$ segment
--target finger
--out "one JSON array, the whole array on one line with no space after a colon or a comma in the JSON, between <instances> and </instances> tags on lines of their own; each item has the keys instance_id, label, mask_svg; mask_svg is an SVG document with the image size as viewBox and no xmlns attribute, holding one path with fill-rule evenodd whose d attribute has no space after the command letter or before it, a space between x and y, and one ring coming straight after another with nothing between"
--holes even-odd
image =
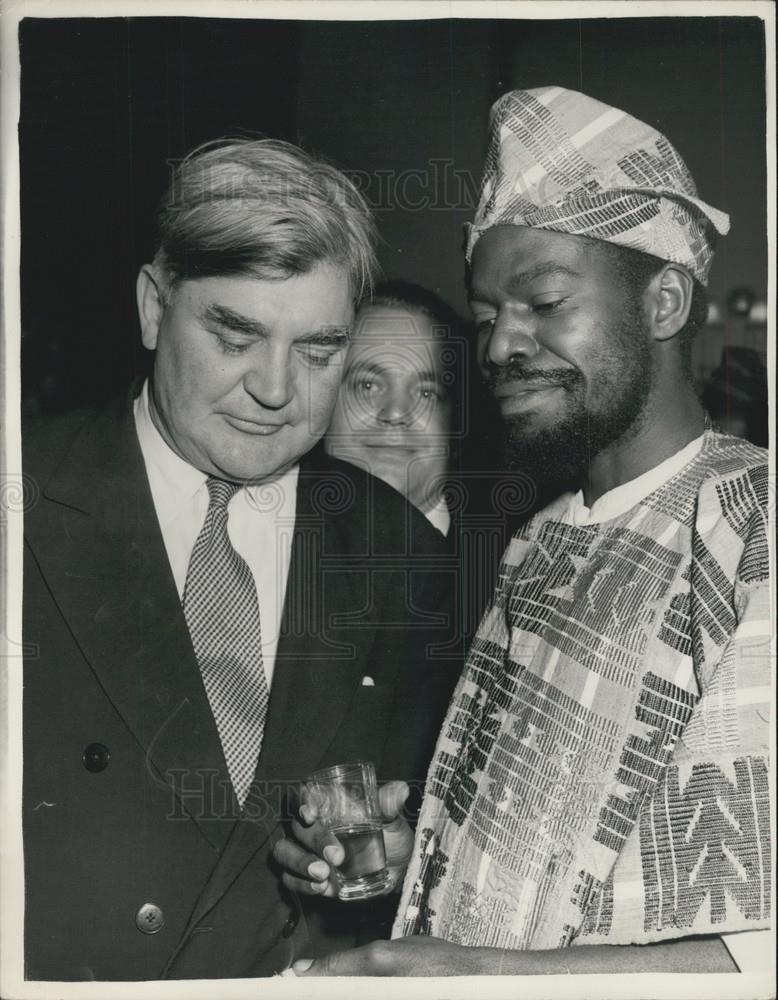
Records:
<instances>
[{"instance_id":1,"label":"finger","mask_svg":"<svg viewBox=\"0 0 778 1000\"><path fill-rule=\"evenodd\" d=\"M291 824L291 832L294 838L309 851L315 851L317 840L317 833L316 824L306 825L293 818Z\"/></svg>"},{"instance_id":2,"label":"finger","mask_svg":"<svg viewBox=\"0 0 778 1000\"><path fill-rule=\"evenodd\" d=\"M298 813L303 822L307 825L312 825L319 818L324 800L321 791L314 786L306 785L302 787L301 796L301 803Z\"/></svg>"},{"instance_id":3,"label":"finger","mask_svg":"<svg viewBox=\"0 0 778 1000\"><path fill-rule=\"evenodd\" d=\"M331 879L320 882L312 881L295 877L285 871L281 877L283 884L289 889L298 894L331 898L337 897L338 891L337 883Z\"/></svg>"},{"instance_id":4,"label":"finger","mask_svg":"<svg viewBox=\"0 0 778 1000\"><path fill-rule=\"evenodd\" d=\"M292 968L295 974L299 976L373 976L385 975L392 971L396 971L396 963L387 963L379 958L380 950L376 941L365 946L332 953L314 960L309 958L302 958L293 963Z\"/></svg>"},{"instance_id":5,"label":"finger","mask_svg":"<svg viewBox=\"0 0 778 1000\"><path fill-rule=\"evenodd\" d=\"M292 964L292 969L297 976L325 976L350 975L345 967L346 963L339 961L349 953L340 952L325 956L317 959L303 958L296 961Z\"/></svg>"},{"instance_id":6,"label":"finger","mask_svg":"<svg viewBox=\"0 0 778 1000\"><path fill-rule=\"evenodd\" d=\"M390 822L399 818L403 807L410 793L410 789L407 783L403 781L389 781L379 789L379 804L384 820Z\"/></svg>"},{"instance_id":7,"label":"finger","mask_svg":"<svg viewBox=\"0 0 778 1000\"><path fill-rule=\"evenodd\" d=\"M409 786L404 782L390 782L380 790L383 794L381 805L384 818L383 831L387 865L388 865L394 886L398 883L403 876L412 852L413 842L413 833L401 810L410 792Z\"/></svg>"},{"instance_id":8,"label":"finger","mask_svg":"<svg viewBox=\"0 0 778 1000\"><path fill-rule=\"evenodd\" d=\"M299 819L307 826L314 824L319 816L319 808L317 802L310 798L304 799L298 811Z\"/></svg>"},{"instance_id":9,"label":"finger","mask_svg":"<svg viewBox=\"0 0 778 1000\"><path fill-rule=\"evenodd\" d=\"M307 803L303 803L300 808L298 814L299 818L307 827L314 823L317 817L317 813L316 808Z\"/></svg>"},{"instance_id":10,"label":"finger","mask_svg":"<svg viewBox=\"0 0 778 1000\"><path fill-rule=\"evenodd\" d=\"M280 839L274 846L273 855L276 861L289 873L318 882L326 881L330 877L331 873L329 864L317 855L309 852L291 839Z\"/></svg>"},{"instance_id":11,"label":"finger","mask_svg":"<svg viewBox=\"0 0 778 1000\"><path fill-rule=\"evenodd\" d=\"M319 822L315 822L310 827L305 827L293 819L291 826L292 835L308 850L320 858L324 858L328 863L336 866L342 864L345 857L345 853L342 846L335 835Z\"/></svg>"}]
</instances>

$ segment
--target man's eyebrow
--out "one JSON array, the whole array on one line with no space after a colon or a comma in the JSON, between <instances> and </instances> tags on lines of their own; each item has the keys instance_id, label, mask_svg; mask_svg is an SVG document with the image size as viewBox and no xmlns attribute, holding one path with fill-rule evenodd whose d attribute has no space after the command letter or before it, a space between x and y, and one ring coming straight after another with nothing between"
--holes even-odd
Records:
<instances>
[{"instance_id":1,"label":"man's eyebrow","mask_svg":"<svg viewBox=\"0 0 778 1000\"><path fill-rule=\"evenodd\" d=\"M519 288L541 277L558 275L564 277L580 278L581 274L572 268L557 261L544 261L512 276L509 282L510 289Z\"/></svg>"},{"instance_id":2,"label":"man's eyebrow","mask_svg":"<svg viewBox=\"0 0 778 1000\"><path fill-rule=\"evenodd\" d=\"M238 333L260 337L268 336L270 332L267 326L260 321L252 319L223 305L211 304L204 310L203 315L204 320ZM348 326L341 326L324 327L319 330L304 334L296 339L297 341L324 346L345 346L349 340L350 330Z\"/></svg>"},{"instance_id":3,"label":"man's eyebrow","mask_svg":"<svg viewBox=\"0 0 778 1000\"><path fill-rule=\"evenodd\" d=\"M579 272L568 266L557 261L543 261L523 271L515 273L507 282L507 290L513 293L520 290L527 284L541 277L557 275L564 277L580 278L583 276ZM489 301L489 294L473 285L468 295L468 302Z\"/></svg>"},{"instance_id":4,"label":"man's eyebrow","mask_svg":"<svg viewBox=\"0 0 778 1000\"><path fill-rule=\"evenodd\" d=\"M329 326L303 335L296 339L300 342L322 346L342 347L347 345L350 339L350 328L347 326L340 327L334 326Z\"/></svg>"},{"instance_id":5,"label":"man's eyebrow","mask_svg":"<svg viewBox=\"0 0 778 1000\"><path fill-rule=\"evenodd\" d=\"M387 365L381 365L374 362L370 362L356 361L348 370L349 376L368 376L383 377L389 369L390 372L402 367L399 363L391 363ZM417 375L419 382L430 383L437 385L442 385L442 380L438 373L432 370L422 370L415 373Z\"/></svg>"},{"instance_id":6,"label":"man's eyebrow","mask_svg":"<svg viewBox=\"0 0 778 1000\"><path fill-rule=\"evenodd\" d=\"M372 362L356 361L353 365L349 367L348 374L353 375L367 376L371 375L381 377L385 372L385 367Z\"/></svg>"},{"instance_id":7,"label":"man's eyebrow","mask_svg":"<svg viewBox=\"0 0 778 1000\"><path fill-rule=\"evenodd\" d=\"M203 312L203 319L208 322L214 323L235 332L253 335L258 337L267 335L269 331L267 327L259 321L251 319L225 306L211 303Z\"/></svg>"}]
</instances>

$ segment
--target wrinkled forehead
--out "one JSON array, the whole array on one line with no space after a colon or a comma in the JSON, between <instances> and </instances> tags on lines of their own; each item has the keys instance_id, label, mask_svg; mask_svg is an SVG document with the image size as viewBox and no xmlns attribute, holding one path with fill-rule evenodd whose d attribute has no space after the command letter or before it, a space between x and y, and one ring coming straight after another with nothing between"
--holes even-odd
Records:
<instances>
[{"instance_id":1,"label":"wrinkled forehead","mask_svg":"<svg viewBox=\"0 0 778 1000\"><path fill-rule=\"evenodd\" d=\"M527 286L533 279L544 278L551 280L562 275L592 282L604 282L611 285L618 282L618 274L614 265L614 248L609 244L588 237L516 225L498 225L486 231L477 242L473 251L468 284L468 297L471 302L488 300L496 289L515 290Z\"/></svg>"}]
</instances>

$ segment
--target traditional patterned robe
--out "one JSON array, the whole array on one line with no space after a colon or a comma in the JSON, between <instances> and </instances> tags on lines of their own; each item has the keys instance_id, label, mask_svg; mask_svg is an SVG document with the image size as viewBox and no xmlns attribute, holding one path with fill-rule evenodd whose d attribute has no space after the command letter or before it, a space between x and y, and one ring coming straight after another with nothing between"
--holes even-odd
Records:
<instances>
[{"instance_id":1,"label":"traditional patterned robe","mask_svg":"<svg viewBox=\"0 0 778 1000\"><path fill-rule=\"evenodd\" d=\"M766 451L707 429L696 456L627 509L604 520L578 524L572 496L560 497L513 536L504 557L492 603L486 611L438 741L393 935L430 934L464 945L546 950L578 943L636 944L697 933L716 933L769 927L770 859L768 765L771 656Z\"/></svg>"}]
</instances>

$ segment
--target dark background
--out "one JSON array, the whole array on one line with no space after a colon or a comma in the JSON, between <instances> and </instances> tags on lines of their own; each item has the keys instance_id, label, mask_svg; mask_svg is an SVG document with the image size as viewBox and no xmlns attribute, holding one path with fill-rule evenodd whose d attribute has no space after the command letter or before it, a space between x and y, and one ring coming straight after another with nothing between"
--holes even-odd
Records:
<instances>
[{"instance_id":1,"label":"dark background","mask_svg":"<svg viewBox=\"0 0 778 1000\"><path fill-rule=\"evenodd\" d=\"M710 368L728 343L765 345L765 325L727 312L727 297L743 286L763 301L767 294L764 36L758 18L699 18L318 22L145 17L141 18L25 19L21 25L21 163L23 394L27 410L51 410L98 404L121 389L144 365L135 312L134 285L137 268L154 254L154 212L172 161L200 142L225 134L264 134L297 142L351 172L375 207L382 238L380 257L387 276L408 278L435 289L464 314L462 224L472 217L485 147L488 110L493 100L509 88L560 84L616 105L667 133L686 161L704 199L732 214L732 232L720 245L709 288L723 315L704 347Z\"/></svg>"}]
</instances>

